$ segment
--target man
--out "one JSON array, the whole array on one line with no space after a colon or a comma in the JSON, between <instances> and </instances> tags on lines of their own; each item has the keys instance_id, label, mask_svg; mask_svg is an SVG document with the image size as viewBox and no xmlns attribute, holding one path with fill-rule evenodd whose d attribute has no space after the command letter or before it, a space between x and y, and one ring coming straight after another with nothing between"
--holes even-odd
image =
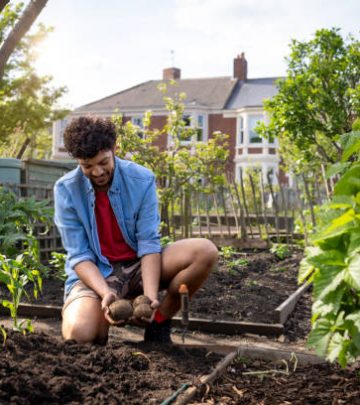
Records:
<instances>
[{"instance_id":1,"label":"man","mask_svg":"<svg viewBox=\"0 0 360 405\"><path fill-rule=\"evenodd\" d=\"M152 172L142 166L115 157L116 132L114 124L110 120L93 117L80 117L73 120L64 131L64 143L69 155L78 160L79 166L57 181L54 188L55 208L55 221L61 236L63 245L67 253L66 267L65 298L63 312L62 332L65 339L73 339L79 342L103 343L107 341L109 326L114 323L109 314L109 304L120 298L131 299L138 295L143 294L150 298L153 314L145 326L144 340L171 344L170 329L171 318L180 308L179 286L186 283L191 297L206 279L218 257L217 248L207 239L188 239L175 242L162 251L160 244L158 207L155 178ZM166 289L166 295L160 304L158 297L159 289Z\"/></svg>"}]
</instances>

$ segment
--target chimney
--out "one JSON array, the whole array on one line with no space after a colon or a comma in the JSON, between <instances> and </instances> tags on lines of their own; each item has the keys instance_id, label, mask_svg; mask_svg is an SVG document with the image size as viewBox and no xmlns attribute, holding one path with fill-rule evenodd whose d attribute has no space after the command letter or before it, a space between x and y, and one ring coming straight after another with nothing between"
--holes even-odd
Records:
<instances>
[{"instance_id":1,"label":"chimney","mask_svg":"<svg viewBox=\"0 0 360 405\"><path fill-rule=\"evenodd\" d=\"M169 68L167 68L163 70L163 80L176 80L181 78L181 70L177 68L173 67Z\"/></svg>"},{"instance_id":2,"label":"chimney","mask_svg":"<svg viewBox=\"0 0 360 405\"><path fill-rule=\"evenodd\" d=\"M246 81L247 79L247 61L246 61L244 52L242 52L240 56L239 54L234 60L234 74L233 72L234 77L242 81Z\"/></svg>"}]
</instances>

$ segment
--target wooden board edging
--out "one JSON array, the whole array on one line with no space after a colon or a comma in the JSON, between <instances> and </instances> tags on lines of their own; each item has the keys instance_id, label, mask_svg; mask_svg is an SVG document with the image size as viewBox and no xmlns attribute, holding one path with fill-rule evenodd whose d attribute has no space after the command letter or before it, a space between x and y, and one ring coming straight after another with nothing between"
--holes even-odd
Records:
<instances>
[{"instance_id":1,"label":"wooden board edging","mask_svg":"<svg viewBox=\"0 0 360 405\"><path fill-rule=\"evenodd\" d=\"M217 321L213 321L208 319L196 318L190 318L189 323L188 330L195 330L203 332L217 333L218 334L234 335L246 333L251 333L270 336L278 336L282 334L284 330L284 326L281 324L256 323L252 322ZM175 316L172 321L172 326L182 328L181 318Z\"/></svg>"},{"instance_id":2,"label":"wooden board edging","mask_svg":"<svg viewBox=\"0 0 360 405\"><path fill-rule=\"evenodd\" d=\"M243 322L221 321L213 321L208 319L194 318L190 318L188 330L194 330L219 334L232 335L247 333L251 333L269 336L278 336L282 334L284 330L283 324L269 324L263 323ZM62 307L58 306L40 305L21 303L18 308L18 316L45 318L52 318L61 319L61 315ZM174 317L172 320L172 326L176 328L182 329L181 317ZM9 310L6 308L0 305L0 315L4 315L9 316Z\"/></svg>"},{"instance_id":3,"label":"wooden board edging","mask_svg":"<svg viewBox=\"0 0 360 405\"><path fill-rule=\"evenodd\" d=\"M305 292L310 287L311 283L305 282L292 294L281 304L274 310L273 316L273 320L275 323L279 323L284 325L289 316L294 309L298 301Z\"/></svg>"}]
</instances>

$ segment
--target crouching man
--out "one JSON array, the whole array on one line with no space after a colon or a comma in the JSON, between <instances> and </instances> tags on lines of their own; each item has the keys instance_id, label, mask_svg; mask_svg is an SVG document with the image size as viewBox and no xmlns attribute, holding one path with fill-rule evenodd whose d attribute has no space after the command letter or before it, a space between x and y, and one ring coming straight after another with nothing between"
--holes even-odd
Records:
<instances>
[{"instance_id":1,"label":"crouching man","mask_svg":"<svg viewBox=\"0 0 360 405\"><path fill-rule=\"evenodd\" d=\"M61 236L63 245L67 253L66 268L65 297L63 312L62 332L64 339L73 339L79 342L106 343L110 324L114 323L109 314L109 304L120 298L131 299L141 294L150 298L153 314L146 324L144 340L171 344L170 329L171 318L180 308L179 286L186 283L191 297L206 279L218 257L217 248L207 239L188 239L177 241L162 251L158 232L159 220L155 178L150 170L132 162L121 160L115 156L116 133L114 124L110 120L94 117L78 117L69 124L64 133L64 143L69 155L78 161L78 167L57 181L54 188L55 208L55 222ZM163 300L159 303L158 292L163 289L167 291Z\"/></svg>"}]
</instances>

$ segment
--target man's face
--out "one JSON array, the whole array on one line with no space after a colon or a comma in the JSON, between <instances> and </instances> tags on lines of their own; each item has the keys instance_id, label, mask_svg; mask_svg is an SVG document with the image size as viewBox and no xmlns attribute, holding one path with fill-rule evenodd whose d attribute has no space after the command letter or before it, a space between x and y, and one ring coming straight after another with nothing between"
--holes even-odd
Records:
<instances>
[{"instance_id":1,"label":"man's face","mask_svg":"<svg viewBox=\"0 0 360 405\"><path fill-rule=\"evenodd\" d=\"M114 153L111 149L106 151L100 151L97 155L92 158L88 159L78 159L79 164L82 171L84 175L90 179L94 187L98 189L107 189L110 184L111 183L115 165L114 160Z\"/></svg>"}]
</instances>

